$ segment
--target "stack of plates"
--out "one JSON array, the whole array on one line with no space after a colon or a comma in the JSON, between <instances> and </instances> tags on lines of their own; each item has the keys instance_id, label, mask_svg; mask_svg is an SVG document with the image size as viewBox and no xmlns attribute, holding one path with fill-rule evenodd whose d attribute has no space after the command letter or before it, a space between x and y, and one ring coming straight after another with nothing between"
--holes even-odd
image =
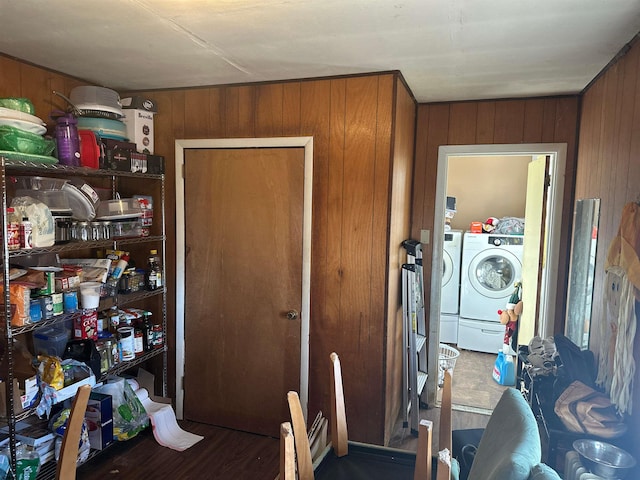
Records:
<instances>
[{"instance_id":1,"label":"stack of plates","mask_svg":"<svg viewBox=\"0 0 640 480\"><path fill-rule=\"evenodd\" d=\"M7 133L13 141L23 146L28 144L28 148L24 149L17 146L7 146L3 148L0 147L0 156L9 159L21 161L27 161L39 163L54 164L58 162L56 158L49 155L42 155L29 152L47 153L50 149L44 142L49 143L51 148L53 148L53 142L33 136L43 136L47 130L45 122L38 117L22 111L4 107L0 107L0 126L5 126L17 129L21 132Z\"/></svg>"},{"instance_id":2,"label":"stack of plates","mask_svg":"<svg viewBox=\"0 0 640 480\"><path fill-rule=\"evenodd\" d=\"M94 86L80 86L72 89L70 95L71 102L82 115L78 118L78 128L83 129L90 130L101 137L123 141L127 140L126 126L121 120L124 116L119 95L116 91L107 88Z\"/></svg>"},{"instance_id":3,"label":"stack of plates","mask_svg":"<svg viewBox=\"0 0 640 480\"><path fill-rule=\"evenodd\" d=\"M102 138L107 138L122 141L128 140L126 126L122 121L111 119L82 116L78 118L77 125L78 129L90 130Z\"/></svg>"},{"instance_id":4,"label":"stack of plates","mask_svg":"<svg viewBox=\"0 0 640 480\"><path fill-rule=\"evenodd\" d=\"M39 135L46 133L46 124L39 118L33 115L17 110L1 107L0 108L0 125L6 125Z\"/></svg>"}]
</instances>

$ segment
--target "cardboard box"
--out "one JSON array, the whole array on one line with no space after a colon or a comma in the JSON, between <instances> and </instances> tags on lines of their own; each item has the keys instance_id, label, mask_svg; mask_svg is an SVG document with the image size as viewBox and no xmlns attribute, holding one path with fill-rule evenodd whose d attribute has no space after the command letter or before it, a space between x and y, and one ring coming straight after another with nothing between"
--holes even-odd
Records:
<instances>
[{"instance_id":1,"label":"cardboard box","mask_svg":"<svg viewBox=\"0 0 640 480\"><path fill-rule=\"evenodd\" d=\"M49 443L53 440L55 440L55 435L48 429L48 420L42 420L34 416L32 416L22 421L21 421L16 424L16 439L28 445L36 447ZM8 430L8 427L4 427Z\"/></svg>"},{"instance_id":2,"label":"cardboard box","mask_svg":"<svg viewBox=\"0 0 640 480\"><path fill-rule=\"evenodd\" d=\"M142 109L129 109L125 108L123 111L125 115L122 121L124 122L127 128L127 134L130 141L136 144L136 148L138 152L152 154L154 153L154 118L155 112Z\"/></svg>"},{"instance_id":3,"label":"cardboard box","mask_svg":"<svg viewBox=\"0 0 640 480\"><path fill-rule=\"evenodd\" d=\"M158 155L153 155L149 154L151 155L147 155L147 173L152 174L165 174L165 157Z\"/></svg>"},{"instance_id":4,"label":"cardboard box","mask_svg":"<svg viewBox=\"0 0 640 480\"><path fill-rule=\"evenodd\" d=\"M155 390L155 376L151 373L147 371L142 368L139 368L137 373L136 380L140 388L146 389L149 394L149 399L155 402L168 404L172 404L171 398L154 395L153 393Z\"/></svg>"},{"instance_id":5,"label":"cardboard box","mask_svg":"<svg viewBox=\"0 0 640 480\"><path fill-rule=\"evenodd\" d=\"M117 150L113 151L107 150L105 153L105 160L102 168L119 171L138 173L161 174L165 174L165 158L162 156L139 152L134 152L126 150Z\"/></svg>"},{"instance_id":6,"label":"cardboard box","mask_svg":"<svg viewBox=\"0 0 640 480\"><path fill-rule=\"evenodd\" d=\"M126 109L138 109L147 111L155 113L157 112L157 107L154 101L148 98L136 95L136 96L121 98L121 105Z\"/></svg>"},{"instance_id":7,"label":"cardboard box","mask_svg":"<svg viewBox=\"0 0 640 480\"><path fill-rule=\"evenodd\" d=\"M20 373L16 373L14 379L14 414L18 414L22 412L27 408L34 406L37 402L39 389L37 376L29 376ZM7 406L6 401L7 397L6 388L6 382L0 380L0 417L6 418Z\"/></svg>"},{"instance_id":8,"label":"cardboard box","mask_svg":"<svg viewBox=\"0 0 640 480\"><path fill-rule=\"evenodd\" d=\"M92 387L96 384L96 379L95 374L91 373L88 377L81 380L59 390L55 391L53 403L58 403L62 402L67 399L75 396L79 387L84 385L88 385Z\"/></svg>"},{"instance_id":9,"label":"cardboard box","mask_svg":"<svg viewBox=\"0 0 640 480\"><path fill-rule=\"evenodd\" d=\"M85 417L89 431L89 440L92 449L101 450L103 449L114 441L113 432L113 412L112 397L109 395L95 392L91 392L87 406Z\"/></svg>"},{"instance_id":10,"label":"cardboard box","mask_svg":"<svg viewBox=\"0 0 640 480\"><path fill-rule=\"evenodd\" d=\"M147 165L146 154L142 153L126 151L117 151L115 152L107 152L106 157L106 168L112 170L136 173L147 173Z\"/></svg>"}]
</instances>

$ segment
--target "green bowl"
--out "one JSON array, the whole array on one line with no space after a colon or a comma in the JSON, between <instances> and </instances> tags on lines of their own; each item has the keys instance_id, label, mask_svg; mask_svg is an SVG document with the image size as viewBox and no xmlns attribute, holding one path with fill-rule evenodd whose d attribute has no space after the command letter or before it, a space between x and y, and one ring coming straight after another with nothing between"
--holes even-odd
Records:
<instances>
[{"instance_id":1,"label":"green bowl","mask_svg":"<svg viewBox=\"0 0 640 480\"><path fill-rule=\"evenodd\" d=\"M43 155L51 155L55 147L54 141L43 137L39 135L6 125L0 126L0 150L5 150L28 154Z\"/></svg>"},{"instance_id":2,"label":"green bowl","mask_svg":"<svg viewBox=\"0 0 640 480\"><path fill-rule=\"evenodd\" d=\"M2 107L20 111L31 115L35 115L35 109L33 103L29 99L25 98L0 98L0 107Z\"/></svg>"}]
</instances>

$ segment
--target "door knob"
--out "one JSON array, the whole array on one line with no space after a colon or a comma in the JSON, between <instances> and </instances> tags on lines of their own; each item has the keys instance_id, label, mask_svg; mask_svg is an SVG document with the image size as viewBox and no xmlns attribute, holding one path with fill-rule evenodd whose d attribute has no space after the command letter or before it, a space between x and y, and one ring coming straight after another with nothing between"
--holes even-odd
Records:
<instances>
[{"instance_id":1,"label":"door knob","mask_svg":"<svg viewBox=\"0 0 640 480\"><path fill-rule=\"evenodd\" d=\"M298 318L299 314L299 312L295 310L289 310L286 315L289 320L294 320Z\"/></svg>"}]
</instances>

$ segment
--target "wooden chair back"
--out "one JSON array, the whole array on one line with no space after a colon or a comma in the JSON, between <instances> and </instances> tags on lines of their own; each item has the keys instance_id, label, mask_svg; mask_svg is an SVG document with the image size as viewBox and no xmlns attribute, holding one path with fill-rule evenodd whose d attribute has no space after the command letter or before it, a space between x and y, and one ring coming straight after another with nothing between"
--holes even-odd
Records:
<instances>
[{"instance_id":1,"label":"wooden chair back","mask_svg":"<svg viewBox=\"0 0 640 480\"><path fill-rule=\"evenodd\" d=\"M419 422L418 435L418 443L416 455L416 462L414 472L414 480L431 480L432 476L432 437L433 423L428 420L422 420Z\"/></svg>"},{"instance_id":2,"label":"wooden chair back","mask_svg":"<svg viewBox=\"0 0 640 480\"><path fill-rule=\"evenodd\" d=\"M444 380L441 404L440 413L439 440L438 465L437 468L437 480L449 480L451 473L452 434L452 370L445 370L444 375Z\"/></svg>"},{"instance_id":3,"label":"wooden chair back","mask_svg":"<svg viewBox=\"0 0 640 480\"><path fill-rule=\"evenodd\" d=\"M70 414L63 438L59 458L57 465L56 480L75 480L78 454L83 422L91 389L90 385L84 385L79 387L72 405Z\"/></svg>"},{"instance_id":4,"label":"wooden chair back","mask_svg":"<svg viewBox=\"0 0 640 480\"><path fill-rule=\"evenodd\" d=\"M331 367L331 426L331 439L334 452L339 458L348 454L348 436L344 395L340 360L336 352L330 353Z\"/></svg>"},{"instance_id":5,"label":"wooden chair back","mask_svg":"<svg viewBox=\"0 0 640 480\"><path fill-rule=\"evenodd\" d=\"M295 455L294 436L290 422L284 422L281 424L280 435L280 470L279 480L296 480L296 466Z\"/></svg>"},{"instance_id":6,"label":"wooden chair back","mask_svg":"<svg viewBox=\"0 0 640 480\"><path fill-rule=\"evenodd\" d=\"M296 456L298 475L299 480L314 480L313 467L311 453L306 424L299 397L296 391L290 391L287 395L288 402L291 418L291 422L293 426L293 433Z\"/></svg>"},{"instance_id":7,"label":"wooden chair back","mask_svg":"<svg viewBox=\"0 0 640 480\"><path fill-rule=\"evenodd\" d=\"M287 396L293 429L293 442L286 429L289 422L281 424L281 445L280 480L289 480L290 470L297 465L298 480L314 480L313 464L305 419L297 392L291 390ZM332 395L331 401L332 415L331 421L332 425L331 437L333 449L336 456L340 457L348 454L348 438L346 420L344 396L340 361L338 356L335 352L330 355L332 367L331 371ZM439 434L440 450L437 461L437 480L450 480L451 424L451 372L446 370L444 379ZM433 425L431 421L423 420L419 423L419 433L414 472L414 480L431 480L432 476L433 458L432 437ZM446 448L449 453L449 458L440 453ZM295 453L290 446L294 445Z\"/></svg>"}]
</instances>

